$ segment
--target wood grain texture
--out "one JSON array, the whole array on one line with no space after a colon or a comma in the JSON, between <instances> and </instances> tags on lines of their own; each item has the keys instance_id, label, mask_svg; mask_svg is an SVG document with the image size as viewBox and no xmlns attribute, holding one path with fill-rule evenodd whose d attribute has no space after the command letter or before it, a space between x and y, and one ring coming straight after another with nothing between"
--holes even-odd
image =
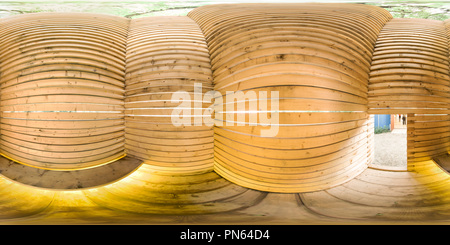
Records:
<instances>
[{"instance_id":1,"label":"wood grain texture","mask_svg":"<svg viewBox=\"0 0 450 245\"><path fill-rule=\"evenodd\" d=\"M414 114L408 114L408 139L407 155L408 163L408 170L413 171L421 167L420 165L425 161L431 160L447 154L450 150L450 115Z\"/></svg>"},{"instance_id":2,"label":"wood grain texture","mask_svg":"<svg viewBox=\"0 0 450 245\"><path fill-rule=\"evenodd\" d=\"M234 184L222 178L213 172L185 174L166 174L155 171L147 164L143 164L133 172L117 181L100 186L84 188L77 190L62 190L25 185L16 181L0 176L0 200L2 204L0 208L0 224L10 223L65 224L69 218L75 224L90 224L139 223L148 224L154 222L180 223L185 216L189 220L189 216L201 215L227 213L248 207L256 204L268 194L248 189ZM1 161L9 161L1 157Z\"/></svg>"},{"instance_id":3,"label":"wood grain texture","mask_svg":"<svg viewBox=\"0 0 450 245\"><path fill-rule=\"evenodd\" d=\"M444 21L413 19L392 19L382 29L376 43L370 74L368 98L369 113L384 114L404 114L408 113L429 114L449 114L450 93L449 62L448 42Z\"/></svg>"},{"instance_id":4,"label":"wood grain texture","mask_svg":"<svg viewBox=\"0 0 450 245\"><path fill-rule=\"evenodd\" d=\"M269 117L275 117L274 113L279 112L279 120L276 124L279 128L277 136L261 137L261 130L268 129L261 120L262 112L257 112L258 120L257 125L250 125L250 102L245 103L245 119L240 119L237 112L226 117L215 112L215 121L223 121L223 125L214 127L214 169L223 177L245 187L274 192L300 192L324 189L346 182L363 171L372 157L371 131L372 127L367 112L367 90L372 53L380 30L392 16L385 10L371 6L358 5L314 4L241 4L237 5L213 5L200 7L187 14L198 23L204 33L210 53L214 80L214 89L224 95L228 91L240 91L247 93L267 92L268 99L258 97L256 102L269 104ZM270 102L276 98L279 102L279 108L270 108ZM225 107L231 103L217 104L225 109L225 114L230 112ZM279 96L271 97L271 91L277 91ZM237 109L239 100L230 104ZM227 125L230 121L236 124ZM239 127L238 123L246 124Z\"/></svg>"},{"instance_id":5,"label":"wood grain texture","mask_svg":"<svg viewBox=\"0 0 450 245\"><path fill-rule=\"evenodd\" d=\"M147 165L143 165L133 173L120 181L102 187L76 191L45 190L16 183L0 176L0 200L3 204L0 209L0 224L7 224L175 224L229 224L354 224L446 224L450 221L449 188L449 175L437 167L433 161L425 161L419 172L401 171L393 172L368 168L355 178L341 185L324 190L305 193L269 193L247 189L231 183L212 172L192 175L170 175L157 173ZM190 183L189 187L184 183Z\"/></svg>"},{"instance_id":6,"label":"wood grain texture","mask_svg":"<svg viewBox=\"0 0 450 245\"><path fill-rule=\"evenodd\" d=\"M10 180L34 187L57 190L80 190L80 189L97 187L115 182L133 172L142 164L141 160L126 155L125 157L113 162L92 168L78 170L60 171L45 170L23 165L3 157L0 157L0 171L2 176Z\"/></svg>"},{"instance_id":7,"label":"wood grain texture","mask_svg":"<svg viewBox=\"0 0 450 245\"><path fill-rule=\"evenodd\" d=\"M420 167L415 168L415 171L386 171L369 168L360 175L347 183L325 191L299 194L303 204L311 211L324 216L355 221L361 223L394 222L394 224L421 222L426 223L440 222L448 223L449 214L449 174L438 167L434 161L429 160L421 162Z\"/></svg>"},{"instance_id":8,"label":"wood grain texture","mask_svg":"<svg viewBox=\"0 0 450 245\"><path fill-rule=\"evenodd\" d=\"M100 187L71 191L30 187L0 175L0 224L93 224L117 223L132 224L337 224L448 223L450 219L450 180L448 170L435 162L448 165L450 130L448 62L449 21L392 19L388 12L372 5L328 4L250 4L205 6L194 10L186 17L150 17L128 21L122 18L89 14L33 14L0 19L1 119L1 153L36 167L60 169L95 166L124 151L147 162L128 176ZM257 125L249 125L250 113L241 118L235 112L221 119L221 112L214 114L217 126L175 127L170 118L173 108L180 104L170 101L174 92L182 90L194 95L194 83L202 83L201 95L213 89L224 94L232 92L268 92L268 98L257 97L258 103L279 99L278 135L264 138L260 133L267 128L260 120ZM374 122L371 113L408 113L408 171L391 171L368 167L374 156ZM219 103L215 106L238 105L240 101ZM272 97L271 91L279 91L279 97ZM202 113L211 104L200 105ZM251 103L245 103L243 109L248 110Z\"/></svg>"},{"instance_id":9,"label":"wood grain texture","mask_svg":"<svg viewBox=\"0 0 450 245\"><path fill-rule=\"evenodd\" d=\"M85 195L99 206L116 211L145 215L151 214L164 215L187 215L204 214L223 213L248 207L257 203L266 195L266 193L246 188L229 182L212 171L206 172L176 173L172 173L157 171L149 164L144 164L136 171L126 178L113 184L101 187L96 189L83 191Z\"/></svg>"},{"instance_id":10,"label":"wood grain texture","mask_svg":"<svg viewBox=\"0 0 450 245\"><path fill-rule=\"evenodd\" d=\"M97 14L69 14L57 13L47 14L43 13L16 16L0 19L0 45L1 99L0 103L1 117L1 128L0 149L1 153L24 164L39 168L55 170L71 170L97 166L124 156L124 97L125 57L128 20L124 18Z\"/></svg>"},{"instance_id":11,"label":"wood grain texture","mask_svg":"<svg viewBox=\"0 0 450 245\"><path fill-rule=\"evenodd\" d=\"M202 103L204 93L213 89L212 84L212 75L207 46L202 33L197 24L188 17L148 17L131 20L127 46L126 83L125 116L125 144L128 153L139 158L159 171L174 173L211 171L213 166L213 131L212 126L206 126L201 119L200 125L185 125L177 126L173 124L171 115L175 108L180 107L180 102L172 102L172 95L178 91L186 92L189 100L182 102L189 104L184 109L189 110L189 122L194 124L197 111L203 116L204 110L212 103ZM201 85L202 89L198 92L194 88L195 83Z\"/></svg>"}]
</instances>

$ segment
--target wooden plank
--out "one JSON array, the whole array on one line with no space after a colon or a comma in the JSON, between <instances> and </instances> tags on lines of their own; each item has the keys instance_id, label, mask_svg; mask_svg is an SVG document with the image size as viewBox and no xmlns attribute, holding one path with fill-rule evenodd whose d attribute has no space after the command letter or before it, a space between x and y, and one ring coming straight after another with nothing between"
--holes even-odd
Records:
<instances>
[{"instance_id":1,"label":"wooden plank","mask_svg":"<svg viewBox=\"0 0 450 245\"><path fill-rule=\"evenodd\" d=\"M337 5L329 5L324 9L315 5L297 4L288 5L263 4L250 6L247 11L239 11L233 8L219 8L215 6L206 6L192 11L187 15L197 22L205 35L211 55L211 61L216 91L226 95L226 91L278 91L280 100L279 131L277 137L261 137L259 133L268 126L239 126L215 125L215 171L226 178L243 186L260 190L281 192L312 191L334 185L362 171L367 166L370 156L366 107L370 62L376 39L383 26L390 18L384 13L373 11L373 21L368 22L356 14L369 9L349 8L342 12L334 10ZM285 113L281 110L291 110Z\"/></svg>"},{"instance_id":2,"label":"wooden plank","mask_svg":"<svg viewBox=\"0 0 450 245\"><path fill-rule=\"evenodd\" d=\"M203 94L213 89L208 50L203 34L196 24L188 17L177 18L177 22L162 22L158 18L150 17L131 20L129 36L127 43L127 72L126 76L125 123L126 127L125 134L126 142L125 146L127 153L144 160L145 163L163 171L185 173L190 173L198 171L212 170L213 164L213 128L204 125L175 127L171 119L171 112L181 103L171 103L171 98L174 92L181 91L188 92L192 99L196 96L193 92L195 83L201 83L203 89L199 95L203 99ZM202 103L201 108L208 108L212 103ZM188 24L177 25L181 21ZM195 121L192 116L190 122Z\"/></svg>"},{"instance_id":3,"label":"wooden plank","mask_svg":"<svg viewBox=\"0 0 450 245\"><path fill-rule=\"evenodd\" d=\"M20 16L0 20L2 40L0 41L1 63L7 65L0 68L3 75L0 79L1 88L1 123L2 135L0 139L3 154L24 164L38 168L64 170L93 167L124 156L124 94L126 37L128 26L128 20L124 18L91 14L60 14L52 13Z\"/></svg>"}]
</instances>

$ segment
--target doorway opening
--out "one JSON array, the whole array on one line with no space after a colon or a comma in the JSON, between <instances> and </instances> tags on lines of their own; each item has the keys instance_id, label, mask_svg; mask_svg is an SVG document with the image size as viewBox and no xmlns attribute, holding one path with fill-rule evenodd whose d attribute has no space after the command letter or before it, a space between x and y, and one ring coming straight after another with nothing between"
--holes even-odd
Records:
<instances>
[{"instance_id":1,"label":"doorway opening","mask_svg":"<svg viewBox=\"0 0 450 245\"><path fill-rule=\"evenodd\" d=\"M407 114L391 114L385 115L377 114L373 116L374 124L374 159L372 163L372 167L389 170L407 170Z\"/></svg>"}]
</instances>

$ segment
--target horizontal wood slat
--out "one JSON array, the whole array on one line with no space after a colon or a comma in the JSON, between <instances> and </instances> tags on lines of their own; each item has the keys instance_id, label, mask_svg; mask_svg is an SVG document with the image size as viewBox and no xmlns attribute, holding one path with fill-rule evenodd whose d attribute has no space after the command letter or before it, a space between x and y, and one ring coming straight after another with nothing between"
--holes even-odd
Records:
<instances>
[{"instance_id":1,"label":"horizontal wood slat","mask_svg":"<svg viewBox=\"0 0 450 245\"><path fill-rule=\"evenodd\" d=\"M408 119L408 147L407 151L408 165L408 169L411 170L420 169L422 163L424 162L446 154L450 151L450 115L446 114L442 115L422 114L408 114L407 121Z\"/></svg>"},{"instance_id":2,"label":"horizontal wood slat","mask_svg":"<svg viewBox=\"0 0 450 245\"><path fill-rule=\"evenodd\" d=\"M433 20L411 19L396 19L391 20L383 27L378 38L373 55L373 60L370 73L368 99L368 112L378 114L405 114L409 113L426 114L450 114L450 90L448 42L444 22Z\"/></svg>"},{"instance_id":3,"label":"horizontal wood slat","mask_svg":"<svg viewBox=\"0 0 450 245\"><path fill-rule=\"evenodd\" d=\"M201 172L211 171L213 167L213 131L212 126L205 126L202 121L200 126L175 126L172 122L171 116L174 109L182 107L190 111L191 117L189 122L194 123L196 110L202 115L210 103L200 103L198 109L193 109L196 96L202 100L205 92L212 90L212 75L207 46L202 33L197 24L188 17L148 17L131 20L127 47L125 118L125 146L128 153L139 158L159 171L174 173ZM172 96L177 91L184 91L189 96L188 106L181 106L179 102L171 102ZM193 89L196 83L202 86L200 92Z\"/></svg>"},{"instance_id":4,"label":"horizontal wood slat","mask_svg":"<svg viewBox=\"0 0 450 245\"><path fill-rule=\"evenodd\" d=\"M120 17L92 14L71 14L54 13L23 15L0 19L0 46L1 98L0 102L1 120L0 152L5 155L20 162L34 167L57 170L78 169L97 166L124 156L124 101L125 57L128 20Z\"/></svg>"},{"instance_id":5,"label":"horizontal wood slat","mask_svg":"<svg viewBox=\"0 0 450 245\"><path fill-rule=\"evenodd\" d=\"M369 6L356 5L316 4L243 4L239 5L212 5L200 7L187 14L198 23L205 35L210 53L214 80L214 89L224 95L230 92L254 93L267 92L267 98L258 96L255 100L260 104L267 103L267 108L258 108L258 112L250 112L252 102L246 102L241 113L238 109L243 100L215 102L217 107L224 109L223 113L215 111L215 120L224 124L214 127L214 169L225 178L246 187L265 191L286 192L312 191L329 188L349 180L364 170L372 157L372 144L373 126L367 114L367 90L372 53L380 30L392 17L387 11ZM277 135L262 136L261 132L270 128L260 120L264 112L271 118L280 118L270 126L278 128ZM255 114L257 119L256 125L249 124ZM277 108L272 107L273 100L279 101Z\"/></svg>"},{"instance_id":6,"label":"horizontal wood slat","mask_svg":"<svg viewBox=\"0 0 450 245\"><path fill-rule=\"evenodd\" d=\"M183 174L216 170L223 177L245 187L266 191L295 192L322 190L344 183L362 172L373 159L373 114L411 114L408 132L408 161L415 164L445 154L450 146L450 97L449 50L450 21L395 19L385 10L374 6L354 4L274 4L209 5L195 9L186 16L168 17L148 17L130 20L120 17L92 14L64 14L58 13L21 15L0 19L0 117L0 153L31 166L59 170L92 167L120 157L127 153L141 159L155 171ZM192 125L175 126L172 116L175 108L189 110L191 115L186 122ZM171 100L176 91L182 91L190 98L184 106ZM222 95L223 100L205 101L203 96L212 89ZM206 125L198 118L209 113L214 117L215 126ZM243 92L248 99L226 100L227 96ZM277 129L276 135L264 136L268 129ZM201 84L201 90L195 90L194 84Z\"/></svg>"}]
</instances>

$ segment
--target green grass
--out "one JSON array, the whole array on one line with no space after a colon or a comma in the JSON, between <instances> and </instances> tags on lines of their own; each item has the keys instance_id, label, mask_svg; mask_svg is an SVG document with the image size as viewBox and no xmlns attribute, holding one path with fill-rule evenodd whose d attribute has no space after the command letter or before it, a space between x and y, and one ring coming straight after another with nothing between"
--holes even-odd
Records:
<instances>
[{"instance_id":1,"label":"green grass","mask_svg":"<svg viewBox=\"0 0 450 245\"><path fill-rule=\"evenodd\" d=\"M25 13L50 12L81 12L100 13L114 15L131 18L160 15L186 15L192 8L200 6L219 2L238 3L238 0L192 0L188 1L170 0L166 1L156 0L125 0L121 1L107 0L99 0L95 1L89 0L48 0L40 1L36 0L18 1L4 1L0 0L0 17L3 17ZM450 19L450 2L438 1L412 0L389 0L385 1L379 0L369 0L360 2L382 7L387 9L392 14L394 18L414 18L443 20ZM310 0L299 0L299 2L307 2ZM258 0L253 0L253 2L258 2ZM278 2L275 0L270 0L273 2ZM346 0L341 1L346 3Z\"/></svg>"},{"instance_id":2,"label":"green grass","mask_svg":"<svg viewBox=\"0 0 450 245\"><path fill-rule=\"evenodd\" d=\"M374 133L376 134L387 133L385 132L390 132L390 130L388 126L383 126L385 127L377 127L374 129Z\"/></svg>"},{"instance_id":3,"label":"green grass","mask_svg":"<svg viewBox=\"0 0 450 245\"><path fill-rule=\"evenodd\" d=\"M416 18L423 19L444 20L450 18L450 12L443 8L439 8L424 6L398 5L400 6L394 6L385 8L393 15L394 18Z\"/></svg>"},{"instance_id":4,"label":"green grass","mask_svg":"<svg viewBox=\"0 0 450 245\"><path fill-rule=\"evenodd\" d=\"M109 0L91 1L84 0L74 1L57 1L53 0L43 1L0 1L0 17L4 17L26 13L49 12L83 12L107 14L130 18L134 18L143 16L158 15L185 15L193 8L206 4L205 0L177 1L165 1L157 0L139 1L135 0L129 1L113 1Z\"/></svg>"}]
</instances>

